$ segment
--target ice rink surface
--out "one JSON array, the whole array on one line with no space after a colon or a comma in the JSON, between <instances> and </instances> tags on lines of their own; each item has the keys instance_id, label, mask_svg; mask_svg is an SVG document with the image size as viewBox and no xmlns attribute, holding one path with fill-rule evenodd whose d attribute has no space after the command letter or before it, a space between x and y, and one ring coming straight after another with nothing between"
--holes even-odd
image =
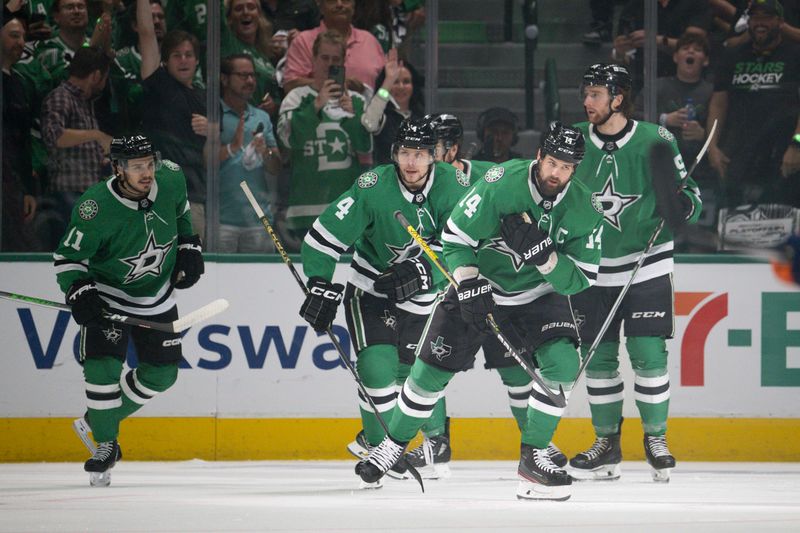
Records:
<instances>
[{"instance_id":1,"label":"ice rink surface","mask_svg":"<svg viewBox=\"0 0 800 533\"><path fill-rule=\"evenodd\" d=\"M800 463L679 463L669 484L654 484L645 463L623 463L623 477L617 482L585 482L573 484L572 497L568 502L533 502L516 500L516 463L453 461L451 479L426 481L425 495L414 481L387 480L381 490L359 490L352 462L199 462L120 462L113 470L111 487L91 488L80 463L0 464L0 532L66 531L167 532L324 531L490 531L501 532L524 531L647 531L800 531Z\"/></svg>"}]
</instances>

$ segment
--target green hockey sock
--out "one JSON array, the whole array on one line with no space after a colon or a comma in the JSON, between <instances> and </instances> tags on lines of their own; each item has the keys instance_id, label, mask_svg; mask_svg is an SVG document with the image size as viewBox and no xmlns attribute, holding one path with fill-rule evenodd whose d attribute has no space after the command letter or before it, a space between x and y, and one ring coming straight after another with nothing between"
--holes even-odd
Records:
<instances>
[{"instance_id":1,"label":"green hockey sock","mask_svg":"<svg viewBox=\"0 0 800 533\"><path fill-rule=\"evenodd\" d=\"M395 346L384 344L370 346L359 352L357 360L357 370L364 387L387 425L390 421L396 402L396 384L398 372L398 356ZM359 398L360 412L366 440L372 446L378 445L383 439L385 435L383 428L369 403L359 391Z\"/></svg>"},{"instance_id":2,"label":"green hockey sock","mask_svg":"<svg viewBox=\"0 0 800 533\"><path fill-rule=\"evenodd\" d=\"M658 436L663 435L666 431L669 408L670 386L667 365L667 353L665 340L661 337L654 337L629 337L626 344L631 357L631 362L635 375L635 401L641 417L643 429L646 434Z\"/></svg>"},{"instance_id":3,"label":"green hockey sock","mask_svg":"<svg viewBox=\"0 0 800 533\"><path fill-rule=\"evenodd\" d=\"M178 371L177 364L155 365L140 362L138 368L125 373L120 381L122 392L122 404L118 411L120 421L128 417L142 407L157 394L166 390L176 382Z\"/></svg>"},{"instance_id":4,"label":"green hockey sock","mask_svg":"<svg viewBox=\"0 0 800 533\"><path fill-rule=\"evenodd\" d=\"M418 359L412 367L409 377L405 382L403 392L397 403L389 426L391 436L400 442L408 442L414 437L425 422L429 419L441 397L441 394L454 374L449 371L437 368Z\"/></svg>"},{"instance_id":5,"label":"green hockey sock","mask_svg":"<svg viewBox=\"0 0 800 533\"><path fill-rule=\"evenodd\" d=\"M531 378L523 368L518 365L510 366L497 369L503 383L507 387L510 409L521 432L523 431L527 422L527 415L528 401L531 389Z\"/></svg>"},{"instance_id":6,"label":"green hockey sock","mask_svg":"<svg viewBox=\"0 0 800 533\"><path fill-rule=\"evenodd\" d=\"M619 342L601 342L586 369L586 385L594 429L597 436L604 437L617 434L622 416L624 392L624 383L618 371L619 361L618 362ZM585 356L586 347L583 351Z\"/></svg>"},{"instance_id":7,"label":"green hockey sock","mask_svg":"<svg viewBox=\"0 0 800 533\"><path fill-rule=\"evenodd\" d=\"M101 357L99 358L88 358L84 361L83 368L87 400L89 423L92 430L93 437L96 442L107 442L116 439L119 433L119 423L122 419L119 415L119 409L121 405L120 374L122 369L122 361L111 357Z\"/></svg>"}]
</instances>

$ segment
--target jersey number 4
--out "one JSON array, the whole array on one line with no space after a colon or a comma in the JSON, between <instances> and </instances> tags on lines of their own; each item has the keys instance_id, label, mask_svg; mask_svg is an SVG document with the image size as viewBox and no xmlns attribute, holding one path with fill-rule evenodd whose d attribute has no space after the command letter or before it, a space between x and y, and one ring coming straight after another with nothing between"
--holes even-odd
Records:
<instances>
[{"instance_id":1,"label":"jersey number 4","mask_svg":"<svg viewBox=\"0 0 800 533\"><path fill-rule=\"evenodd\" d=\"M343 220L348 213L350 209L354 203L354 199L350 197L345 197L335 205L339 210L334 214L338 219Z\"/></svg>"}]
</instances>

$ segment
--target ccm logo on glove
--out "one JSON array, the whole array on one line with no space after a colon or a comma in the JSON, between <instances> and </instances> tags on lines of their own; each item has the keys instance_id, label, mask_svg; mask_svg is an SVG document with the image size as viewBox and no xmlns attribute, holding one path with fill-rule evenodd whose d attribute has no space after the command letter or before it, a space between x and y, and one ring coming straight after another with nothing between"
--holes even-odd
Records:
<instances>
[{"instance_id":1,"label":"ccm logo on glove","mask_svg":"<svg viewBox=\"0 0 800 533\"><path fill-rule=\"evenodd\" d=\"M318 285L312 285L309 289L310 294L321 297L327 300L330 300L337 303L341 301L343 296L341 293Z\"/></svg>"}]
</instances>

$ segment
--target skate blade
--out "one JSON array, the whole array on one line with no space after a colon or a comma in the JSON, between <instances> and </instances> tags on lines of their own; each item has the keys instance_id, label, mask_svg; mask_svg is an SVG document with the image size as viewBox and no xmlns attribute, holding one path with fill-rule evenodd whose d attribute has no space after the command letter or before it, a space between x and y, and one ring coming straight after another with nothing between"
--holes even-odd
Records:
<instances>
[{"instance_id":1,"label":"skate blade","mask_svg":"<svg viewBox=\"0 0 800 533\"><path fill-rule=\"evenodd\" d=\"M573 479L577 481L614 481L619 479L621 475L621 469L619 464L615 464L613 465L604 465L591 470L587 470L570 467L567 471Z\"/></svg>"},{"instance_id":2,"label":"skate blade","mask_svg":"<svg viewBox=\"0 0 800 533\"><path fill-rule=\"evenodd\" d=\"M372 483L366 482L362 480L359 485L359 489L366 490L375 490L383 488L383 481L384 480L380 479Z\"/></svg>"},{"instance_id":3,"label":"skate blade","mask_svg":"<svg viewBox=\"0 0 800 533\"><path fill-rule=\"evenodd\" d=\"M353 441L347 445L347 449L349 453L358 459L367 459L369 454L369 450L360 445L357 441Z\"/></svg>"},{"instance_id":4,"label":"skate blade","mask_svg":"<svg viewBox=\"0 0 800 533\"><path fill-rule=\"evenodd\" d=\"M111 481L111 475L109 471L104 472L90 472L90 487L106 487L110 485Z\"/></svg>"},{"instance_id":5,"label":"skate blade","mask_svg":"<svg viewBox=\"0 0 800 533\"><path fill-rule=\"evenodd\" d=\"M418 468L418 470L423 479L428 479L433 480L450 478L452 474L448 463L441 463L439 464L427 465Z\"/></svg>"},{"instance_id":6,"label":"skate blade","mask_svg":"<svg viewBox=\"0 0 800 533\"><path fill-rule=\"evenodd\" d=\"M670 468L663 469L652 469L651 473L653 481L659 483L669 483L670 479L670 473L672 469Z\"/></svg>"},{"instance_id":7,"label":"skate blade","mask_svg":"<svg viewBox=\"0 0 800 533\"><path fill-rule=\"evenodd\" d=\"M543 485L525 480L520 480L518 486L516 495L518 500L543 501L567 501L571 496L570 485L549 486Z\"/></svg>"},{"instance_id":8,"label":"skate blade","mask_svg":"<svg viewBox=\"0 0 800 533\"><path fill-rule=\"evenodd\" d=\"M401 473L395 471L390 469L386 472L386 476L396 480L403 480L412 479L412 477L407 470L405 472Z\"/></svg>"},{"instance_id":9,"label":"skate blade","mask_svg":"<svg viewBox=\"0 0 800 533\"><path fill-rule=\"evenodd\" d=\"M73 430L92 455L96 452L96 445L90 436L91 430L83 417L73 420Z\"/></svg>"}]
</instances>

